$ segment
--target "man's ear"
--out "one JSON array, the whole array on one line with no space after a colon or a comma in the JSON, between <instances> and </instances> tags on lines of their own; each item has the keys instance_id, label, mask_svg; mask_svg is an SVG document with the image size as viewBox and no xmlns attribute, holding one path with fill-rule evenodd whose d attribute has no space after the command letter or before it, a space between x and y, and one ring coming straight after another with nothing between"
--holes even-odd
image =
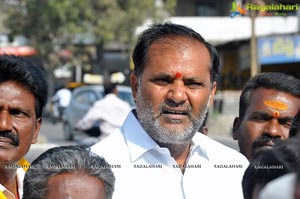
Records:
<instances>
[{"instance_id":1,"label":"man's ear","mask_svg":"<svg viewBox=\"0 0 300 199\"><path fill-rule=\"evenodd\" d=\"M38 118L36 121L36 124L34 132L32 139L32 142L30 143L35 144L37 141L38 137L42 122L42 118Z\"/></svg>"},{"instance_id":2,"label":"man's ear","mask_svg":"<svg viewBox=\"0 0 300 199\"><path fill-rule=\"evenodd\" d=\"M212 103L213 105L214 98L216 91L217 87L217 83L214 81L212 85L210 97L210 103L209 101L211 107Z\"/></svg>"},{"instance_id":3,"label":"man's ear","mask_svg":"<svg viewBox=\"0 0 300 199\"><path fill-rule=\"evenodd\" d=\"M132 72L130 76L130 84L132 92L132 94L135 100L136 97L138 85L138 79L136 75Z\"/></svg>"},{"instance_id":4,"label":"man's ear","mask_svg":"<svg viewBox=\"0 0 300 199\"><path fill-rule=\"evenodd\" d=\"M238 134L240 123L240 119L241 118L237 117L234 119L232 131L232 136L234 140L237 140L238 138Z\"/></svg>"}]
</instances>

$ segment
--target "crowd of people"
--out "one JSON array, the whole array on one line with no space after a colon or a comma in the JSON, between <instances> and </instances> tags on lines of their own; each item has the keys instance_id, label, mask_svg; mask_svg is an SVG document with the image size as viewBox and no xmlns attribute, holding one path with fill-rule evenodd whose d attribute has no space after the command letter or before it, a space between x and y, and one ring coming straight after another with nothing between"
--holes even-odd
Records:
<instances>
[{"instance_id":1,"label":"crowd of people","mask_svg":"<svg viewBox=\"0 0 300 199\"><path fill-rule=\"evenodd\" d=\"M300 80L292 76L277 72L262 73L251 78L246 82L240 97L238 117L233 121L232 136L238 143L240 151L232 149L210 138L206 123L209 105L213 102L220 70L217 50L199 34L186 26L170 23L152 25L139 35L132 56L135 67L130 77L130 84L136 107L132 109L117 98L115 85L109 84L106 88L104 99L95 103L93 107L77 125L77 128L89 128L97 119L105 123L106 117L115 122L100 126L101 131L105 132L105 137L89 148L78 146L63 146L50 149L39 156L29 165L24 158L31 145L36 142L42 122L43 109L47 100L47 85L44 72L26 59L7 55L0 56L0 199L55 199L71 198L108 199L149 198L195 199L202 198L217 199L222 198L239 199L300 198L300 134ZM119 114L118 110L124 110L124 115ZM112 100L114 105L109 108ZM106 111L99 112L99 108Z\"/></svg>"}]
</instances>

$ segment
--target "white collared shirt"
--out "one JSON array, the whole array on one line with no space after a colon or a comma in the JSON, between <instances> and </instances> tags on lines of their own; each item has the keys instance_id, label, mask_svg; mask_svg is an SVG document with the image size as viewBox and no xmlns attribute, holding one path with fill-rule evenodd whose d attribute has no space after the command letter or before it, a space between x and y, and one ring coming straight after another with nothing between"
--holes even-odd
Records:
<instances>
[{"instance_id":1,"label":"white collared shirt","mask_svg":"<svg viewBox=\"0 0 300 199\"><path fill-rule=\"evenodd\" d=\"M16 174L17 183L18 187L19 198L21 199L23 195L23 182L25 174L25 172L22 168L18 168ZM4 193L5 196L9 199L16 199L13 193L8 190L4 186L0 184L0 192Z\"/></svg>"},{"instance_id":2,"label":"white collared shirt","mask_svg":"<svg viewBox=\"0 0 300 199\"><path fill-rule=\"evenodd\" d=\"M189 157L187 161L185 172L183 175L174 158L170 157L170 151L166 148L162 148L145 132L132 112L130 112L123 125L117 133L112 134L104 140L91 147L93 152L105 158L111 165L116 179L115 190L113 196L116 199L154 199L197 199L201 198L216 199L222 198L239 199L243 199L241 182L244 172L248 165L248 161L243 155L236 151L219 143L200 133L196 133L193 139Z\"/></svg>"}]
</instances>

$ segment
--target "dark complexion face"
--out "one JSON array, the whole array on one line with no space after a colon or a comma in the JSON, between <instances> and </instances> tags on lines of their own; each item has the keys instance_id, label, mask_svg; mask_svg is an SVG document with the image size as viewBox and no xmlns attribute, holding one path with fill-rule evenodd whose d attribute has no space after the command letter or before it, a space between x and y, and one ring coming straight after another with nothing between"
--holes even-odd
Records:
<instances>
[{"instance_id":1,"label":"dark complexion face","mask_svg":"<svg viewBox=\"0 0 300 199\"><path fill-rule=\"evenodd\" d=\"M242 120L240 118L236 118L234 123L234 127L233 138L238 140L238 142L241 152L250 160L252 156L257 150L263 149L272 148L273 145L280 141L288 138L289 134L289 130L291 126L292 121L299 108L300 104L300 99L291 95L286 93L271 89L262 88L258 88L254 90L250 97L250 101L249 105L246 110L245 114ZM271 105L267 102L271 102L269 101L276 102Z\"/></svg>"},{"instance_id":2,"label":"dark complexion face","mask_svg":"<svg viewBox=\"0 0 300 199\"><path fill-rule=\"evenodd\" d=\"M19 84L14 82L8 81L9 82L0 83L0 166L9 164L13 164L19 161L28 151L32 143L36 143L38 134L41 124L41 118L36 118L35 109L35 99L32 93Z\"/></svg>"}]
</instances>

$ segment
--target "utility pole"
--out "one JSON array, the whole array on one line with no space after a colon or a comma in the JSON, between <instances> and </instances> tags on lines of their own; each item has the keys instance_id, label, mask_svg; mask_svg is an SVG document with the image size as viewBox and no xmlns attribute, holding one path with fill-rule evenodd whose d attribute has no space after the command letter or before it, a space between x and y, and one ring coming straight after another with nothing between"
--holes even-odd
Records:
<instances>
[{"instance_id":1,"label":"utility pole","mask_svg":"<svg viewBox=\"0 0 300 199\"><path fill-rule=\"evenodd\" d=\"M255 33L255 25L256 11L251 10L250 12L251 22L251 34L250 45L250 49L251 63L250 61L251 76L254 76L260 73L261 71L259 63L258 65L257 47L257 41Z\"/></svg>"}]
</instances>

